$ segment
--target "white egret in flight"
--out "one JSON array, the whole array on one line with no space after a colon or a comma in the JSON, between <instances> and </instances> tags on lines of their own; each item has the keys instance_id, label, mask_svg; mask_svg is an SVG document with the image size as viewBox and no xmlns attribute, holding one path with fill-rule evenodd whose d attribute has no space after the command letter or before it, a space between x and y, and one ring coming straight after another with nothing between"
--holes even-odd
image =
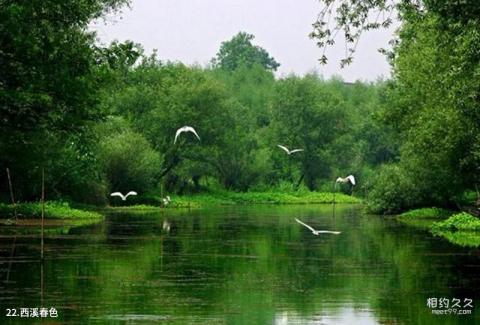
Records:
<instances>
[{"instance_id":1,"label":"white egret in flight","mask_svg":"<svg viewBox=\"0 0 480 325\"><path fill-rule=\"evenodd\" d=\"M121 197L122 201L126 201L127 197L131 195L137 195L137 192L133 191L131 191L129 192L125 195L124 196L121 192L117 192L111 193L112 198L114 196L116 196Z\"/></svg>"},{"instance_id":2,"label":"white egret in flight","mask_svg":"<svg viewBox=\"0 0 480 325\"><path fill-rule=\"evenodd\" d=\"M184 126L180 128L176 131L175 139L174 140L174 144L175 144L179 135L184 132L192 132L200 141L200 137L199 136L193 127L189 126Z\"/></svg>"},{"instance_id":3,"label":"white egret in flight","mask_svg":"<svg viewBox=\"0 0 480 325\"><path fill-rule=\"evenodd\" d=\"M289 155L293 154L294 153L304 151L304 149L296 149L290 150L286 147L281 145L277 145L278 147L282 149Z\"/></svg>"},{"instance_id":4,"label":"white egret in flight","mask_svg":"<svg viewBox=\"0 0 480 325\"><path fill-rule=\"evenodd\" d=\"M336 183L349 183L354 186L356 185L356 183L355 179L353 175L350 175L345 178L338 177L336 180Z\"/></svg>"},{"instance_id":5,"label":"white egret in flight","mask_svg":"<svg viewBox=\"0 0 480 325\"><path fill-rule=\"evenodd\" d=\"M318 230L316 230L312 227L304 223L296 218L295 219L296 221L304 226L310 230L311 230L314 235L317 235L325 233L328 234L333 234L337 235L341 233L342 232L336 231Z\"/></svg>"},{"instance_id":6,"label":"white egret in flight","mask_svg":"<svg viewBox=\"0 0 480 325\"><path fill-rule=\"evenodd\" d=\"M167 195L166 197L162 199L164 206L168 205L171 201L170 196Z\"/></svg>"}]
</instances>

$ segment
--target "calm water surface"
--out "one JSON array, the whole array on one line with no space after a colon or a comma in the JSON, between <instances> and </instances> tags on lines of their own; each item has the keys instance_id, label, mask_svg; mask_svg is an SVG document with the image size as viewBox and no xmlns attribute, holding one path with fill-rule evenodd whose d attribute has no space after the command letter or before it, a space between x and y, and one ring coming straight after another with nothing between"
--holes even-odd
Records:
<instances>
[{"instance_id":1,"label":"calm water surface","mask_svg":"<svg viewBox=\"0 0 480 325\"><path fill-rule=\"evenodd\" d=\"M9 318L5 316L6 308L57 307L60 316L56 319L49 318L47 323L58 324L377 324L480 324L480 316L476 305L480 303L480 253L478 249L460 248L425 232L403 226L394 220L363 214L361 207L352 205L338 206L334 217L330 205L300 206L221 207L202 210L182 210L137 214L127 213L107 215L105 221L97 225L72 229L65 235L49 235L46 240L45 262L39 263L39 237L0 235L0 291L1 323L32 323L32 319ZM427 304L427 298L468 299L473 299L472 315L433 315ZM341 235L315 235L294 221L298 218L318 229L339 230Z\"/></svg>"}]
</instances>

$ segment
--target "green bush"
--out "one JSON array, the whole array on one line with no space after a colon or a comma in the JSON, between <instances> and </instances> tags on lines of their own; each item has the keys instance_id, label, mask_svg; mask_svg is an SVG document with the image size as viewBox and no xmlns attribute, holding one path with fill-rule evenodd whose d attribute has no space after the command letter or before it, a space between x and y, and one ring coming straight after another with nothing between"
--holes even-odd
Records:
<instances>
[{"instance_id":1,"label":"green bush","mask_svg":"<svg viewBox=\"0 0 480 325\"><path fill-rule=\"evenodd\" d=\"M400 218L411 219L427 219L434 218L432 219L445 218L452 214L449 210L447 210L439 208L419 208L421 209L416 209L403 213L399 216Z\"/></svg>"},{"instance_id":2,"label":"green bush","mask_svg":"<svg viewBox=\"0 0 480 325\"><path fill-rule=\"evenodd\" d=\"M439 222L434 223L432 226L432 232L443 231L480 231L480 219L475 217L468 213L462 212L452 216L446 220Z\"/></svg>"},{"instance_id":3,"label":"green bush","mask_svg":"<svg viewBox=\"0 0 480 325\"><path fill-rule=\"evenodd\" d=\"M120 133L106 136L100 141L100 160L111 191L127 192L131 190L145 192L153 188L156 184L156 177L161 165L159 154L153 149L148 141L140 134L129 130Z\"/></svg>"},{"instance_id":4,"label":"green bush","mask_svg":"<svg viewBox=\"0 0 480 325\"><path fill-rule=\"evenodd\" d=\"M101 214L94 212L81 210L72 208L67 202L53 201L45 202L45 218L62 219L93 219L102 218ZM14 216L14 211L16 208L17 215L21 217L32 218L32 217L37 218L41 216L42 206L40 202L35 202L31 203L21 203L16 205L15 209L13 205L0 203L0 216L5 217L10 217Z\"/></svg>"},{"instance_id":5,"label":"green bush","mask_svg":"<svg viewBox=\"0 0 480 325\"><path fill-rule=\"evenodd\" d=\"M415 186L411 177L404 172L398 165L393 164L382 166L377 177L373 180L373 188L368 197L368 209L372 212L376 213L395 214L415 205L419 198L419 194Z\"/></svg>"}]
</instances>

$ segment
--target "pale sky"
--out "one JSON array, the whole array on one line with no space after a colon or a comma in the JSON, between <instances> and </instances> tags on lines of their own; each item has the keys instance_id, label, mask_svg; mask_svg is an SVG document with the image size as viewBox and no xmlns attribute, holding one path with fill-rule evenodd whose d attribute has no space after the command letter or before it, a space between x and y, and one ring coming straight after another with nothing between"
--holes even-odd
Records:
<instances>
[{"instance_id":1,"label":"pale sky","mask_svg":"<svg viewBox=\"0 0 480 325\"><path fill-rule=\"evenodd\" d=\"M386 78L390 77L390 68L384 56L376 51L381 47L386 47L392 36L392 30L373 31L363 35L358 45L353 64L343 69L339 68L339 60L344 57L344 43L340 43L326 52L330 62L324 67L317 62L322 52L308 36L321 6L319 0L136 0L132 0L131 9L125 8L122 14L108 17L106 26L102 21L92 24L91 29L96 31L100 42L106 44L114 40L130 40L142 44L148 55L154 49L158 49L158 55L161 60L180 61L186 64L207 64L216 54L222 41L228 40L238 32L242 31L255 35L254 44L265 48L281 65L277 72L277 76L282 76L293 72L300 75L315 71L328 78L334 75L341 75L346 81L365 80L374 80L382 76Z\"/></svg>"}]
</instances>

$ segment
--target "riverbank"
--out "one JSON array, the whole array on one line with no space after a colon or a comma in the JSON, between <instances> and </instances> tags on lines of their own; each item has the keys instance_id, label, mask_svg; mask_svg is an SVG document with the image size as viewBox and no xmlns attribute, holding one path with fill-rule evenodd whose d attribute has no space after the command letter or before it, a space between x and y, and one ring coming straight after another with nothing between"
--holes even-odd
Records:
<instances>
[{"instance_id":1,"label":"riverbank","mask_svg":"<svg viewBox=\"0 0 480 325\"><path fill-rule=\"evenodd\" d=\"M190 195L178 196L172 195L170 203L165 207L162 197L150 195L145 196L131 197L126 201L120 201L112 200L112 205L105 207L108 210L112 209L119 210L144 210L164 208L199 208L218 205L266 205L270 204L279 205L310 204L330 204L334 202L341 204L357 204L362 203L361 199L341 193L315 192L302 191L296 192L244 192L212 191L212 192ZM79 207L74 209L68 202L51 201L45 202L45 219L56 219L66 221L91 220L95 220L103 218L101 212L105 208L83 205L74 205ZM22 203L14 205L0 203L0 219L7 220L12 220L15 215L15 210L19 219L40 220L42 207L40 202L32 202L30 203Z\"/></svg>"},{"instance_id":2,"label":"riverbank","mask_svg":"<svg viewBox=\"0 0 480 325\"><path fill-rule=\"evenodd\" d=\"M52 233L57 234L68 232L70 228L95 224L103 220L103 214L91 210L78 209L71 207L69 203L65 202L50 201L45 203L45 218L44 223L45 229L45 233L50 234ZM30 234L35 234L41 232L41 220L42 206L40 202L32 202L30 203L22 203L14 205L0 204L0 225L6 228L1 233Z\"/></svg>"},{"instance_id":3,"label":"riverbank","mask_svg":"<svg viewBox=\"0 0 480 325\"><path fill-rule=\"evenodd\" d=\"M422 208L409 211L397 216L397 220L406 225L426 230L435 236L444 238L454 244L466 247L480 247L480 219L466 212L461 212L448 210L437 208Z\"/></svg>"},{"instance_id":4,"label":"riverbank","mask_svg":"<svg viewBox=\"0 0 480 325\"><path fill-rule=\"evenodd\" d=\"M171 202L165 207L170 208L198 208L216 205L264 205L273 204L277 205L302 204L310 204L337 203L346 203L357 204L362 202L361 199L341 193L315 192L304 191L287 193L281 192L239 192L217 191L215 192L203 193L192 195L177 196L171 195ZM132 205L127 205L117 206L113 204L108 208L119 209L149 209L153 208L164 207L163 198L159 196L147 196L145 199L140 196L131 200Z\"/></svg>"},{"instance_id":5,"label":"riverbank","mask_svg":"<svg viewBox=\"0 0 480 325\"><path fill-rule=\"evenodd\" d=\"M89 210L87 210L72 208L68 202L48 201L45 204L45 218L50 219L69 219L73 220L84 219L97 219L103 217L100 213ZM15 217L15 212L19 218L41 218L42 208L42 204L39 202L30 202L28 203L22 203L14 205L12 204L6 204L0 203L0 217L5 218L10 218Z\"/></svg>"}]
</instances>

